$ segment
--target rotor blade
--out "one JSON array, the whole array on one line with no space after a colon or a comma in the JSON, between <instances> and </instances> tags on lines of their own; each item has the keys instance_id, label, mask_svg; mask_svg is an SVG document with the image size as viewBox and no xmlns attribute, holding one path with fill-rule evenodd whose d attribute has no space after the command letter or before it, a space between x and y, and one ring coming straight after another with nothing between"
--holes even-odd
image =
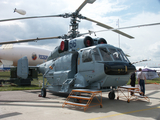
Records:
<instances>
[{"instance_id":1,"label":"rotor blade","mask_svg":"<svg viewBox=\"0 0 160 120\"><path fill-rule=\"evenodd\" d=\"M91 31L89 29L89 32L81 34L79 34L79 37L84 35L96 33L101 32L111 31L116 30L127 29L139 27L144 27L149 26L160 25L160 23L154 23L150 24L146 24L133 26L125 27L117 28L113 29L115 28L107 30Z\"/></svg>"},{"instance_id":2,"label":"rotor blade","mask_svg":"<svg viewBox=\"0 0 160 120\"><path fill-rule=\"evenodd\" d=\"M60 39L61 37L62 36L58 36L56 37L52 37L42 38L38 38L38 37L35 39L30 39L22 40L10 41L4 42L0 42L0 45L5 44L19 43L26 42L30 42L35 41L35 42L40 40L51 39Z\"/></svg>"},{"instance_id":3,"label":"rotor blade","mask_svg":"<svg viewBox=\"0 0 160 120\"><path fill-rule=\"evenodd\" d=\"M97 25L98 25L105 28L110 29L115 32L122 35L131 39L135 38L125 33L111 27L105 24L99 22L86 17L82 18L92 22L97 23Z\"/></svg>"},{"instance_id":4,"label":"rotor blade","mask_svg":"<svg viewBox=\"0 0 160 120\"><path fill-rule=\"evenodd\" d=\"M89 31L90 33L94 33L107 31L116 30L127 29L139 27L140 28L141 27L152 26L156 25L160 25L160 23L154 23L150 24L146 24L133 26L125 27L118 28L106 30L93 31Z\"/></svg>"},{"instance_id":5,"label":"rotor blade","mask_svg":"<svg viewBox=\"0 0 160 120\"><path fill-rule=\"evenodd\" d=\"M85 0L79 7L76 11L78 14L82 8L88 3L92 3L91 4L95 2L97 0Z\"/></svg>"},{"instance_id":6,"label":"rotor blade","mask_svg":"<svg viewBox=\"0 0 160 120\"><path fill-rule=\"evenodd\" d=\"M42 16L38 16L26 17L18 18L6 19L0 20L0 22L8 21L19 20L26 19L39 18L52 17L63 17L65 15L60 15L62 14L58 15L52 15Z\"/></svg>"},{"instance_id":7,"label":"rotor blade","mask_svg":"<svg viewBox=\"0 0 160 120\"><path fill-rule=\"evenodd\" d=\"M146 24L133 26L126 27L118 28L116 29L126 29L139 27L152 26L156 25L160 25L160 23L154 23L150 24Z\"/></svg>"}]
</instances>

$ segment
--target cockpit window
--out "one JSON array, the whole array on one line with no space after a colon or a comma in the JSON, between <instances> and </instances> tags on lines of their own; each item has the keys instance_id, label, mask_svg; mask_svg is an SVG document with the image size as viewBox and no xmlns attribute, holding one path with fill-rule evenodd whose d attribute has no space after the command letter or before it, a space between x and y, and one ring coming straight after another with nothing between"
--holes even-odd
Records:
<instances>
[{"instance_id":1,"label":"cockpit window","mask_svg":"<svg viewBox=\"0 0 160 120\"><path fill-rule=\"evenodd\" d=\"M92 60L91 50L89 48L88 50L84 50L82 56L82 61L85 62L91 62Z\"/></svg>"},{"instance_id":2,"label":"cockpit window","mask_svg":"<svg viewBox=\"0 0 160 120\"><path fill-rule=\"evenodd\" d=\"M103 61L113 61L111 57L109 52L108 52L106 48L99 48L101 54L103 59Z\"/></svg>"},{"instance_id":3,"label":"cockpit window","mask_svg":"<svg viewBox=\"0 0 160 120\"><path fill-rule=\"evenodd\" d=\"M100 56L97 48L94 48L93 51L95 59L95 61L101 61L101 57Z\"/></svg>"},{"instance_id":4,"label":"cockpit window","mask_svg":"<svg viewBox=\"0 0 160 120\"><path fill-rule=\"evenodd\" d=\"M118 49L118 50L120 53L123 60L123 61L128 62L129 62L129 61L126 56L121 49Z\"/></svg>"},{"instance_id":5,"label":"cockpit window","mask_svg":"<svg viewBox=\"0 0 160 120\"><path fill-rule=\"evenodd\" d=\"M110 47L109 51L111 52L111 56L112 55L114 60L117 61L122 61L122 56L119 51L115 50L117 49L111 49Z\"/></svg>"}]
</instances>

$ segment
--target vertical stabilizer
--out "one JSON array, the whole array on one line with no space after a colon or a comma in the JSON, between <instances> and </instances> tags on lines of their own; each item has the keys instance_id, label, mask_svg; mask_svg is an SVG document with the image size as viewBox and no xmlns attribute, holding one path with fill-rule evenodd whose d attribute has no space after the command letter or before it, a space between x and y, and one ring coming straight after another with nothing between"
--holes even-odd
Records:
<instances>
[{"instance_id":1,"label":"vertical stabilizer","mask_svg":"<svg viewBox=\"0 0 160 120\"><path fill-rule=\"evenodd\" d=\"M18 60L17 69L17 76L24 79L27 79L29 71L28 70L28 60L26 56Z\"/></svg>"}]
</instances>

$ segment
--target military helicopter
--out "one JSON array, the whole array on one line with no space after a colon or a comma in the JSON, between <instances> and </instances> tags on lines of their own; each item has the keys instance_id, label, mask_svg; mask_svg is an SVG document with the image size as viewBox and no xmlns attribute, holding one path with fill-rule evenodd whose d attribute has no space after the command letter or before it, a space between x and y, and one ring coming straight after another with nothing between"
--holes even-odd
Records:
<instances>
[{"instance_id":1,"label":"military helicopter","mask_svg":"<svg viewBox=\"0 0 160 120\"><path fill-rule=\"evenodd\" d=\"M125 85L128 81L130 77L130 74L136 70L134 65L132 65L122 50L122 49L115 47L106 43L108 42L103 38L98 38L93 38L89 36L82 37L85 35L95 33L91 31L81 34L78 30L79 19L83 19L92 22L97 23L97 25L106 28L115 32L131 39L135 38L127 34L102 23L91 19L80 14L79 13L84 6L88 3L93 3L97 0L85 0L79 7L75 12L56 15L40 16L27 17L10 19L0 20L0 22L15 20L19 20L35 18L54 17L71 18L70 23L70 29L68 33L64 35L60 36L53 37L39 38L22 40L6 42L1 42L0 44L18 43L23 42L27 42L43 40L48 39L63 39L60 44L60 45L55 48L50 54L48 58L47 62L44 63L37 66L39 72L43 74L43 85L41 91L41 96L46 97L46 88L50 91L64 93L70 93L72 89L88 89L106 91L110 91L109 96L110 100L115 98L114 88L115 90L119 86ZM46 85L44 81L45 77L47 80ZM132 26L133 28L138 26ZM22 62L26 62L23 59ZM159 22L155 25L160 24ZM143 25L146 26L148 25Z\"/></svg>"}]
</instances>

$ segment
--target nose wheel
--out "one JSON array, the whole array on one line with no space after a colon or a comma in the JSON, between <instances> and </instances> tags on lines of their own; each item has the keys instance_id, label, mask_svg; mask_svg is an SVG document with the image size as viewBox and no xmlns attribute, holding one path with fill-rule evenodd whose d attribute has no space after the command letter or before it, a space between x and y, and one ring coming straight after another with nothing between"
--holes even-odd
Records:
<instances>
[{"instance_id":1,"label":"nose wheel","mask_svg":"<svg viewBox=\"0 0 160 120\"><path fill-rule=\"evenodd\" d=\"M116 92L113 91L109 92L108 96L110 100L114 100L115 98L115 93Z\"/></svg>"}]
</instances>

